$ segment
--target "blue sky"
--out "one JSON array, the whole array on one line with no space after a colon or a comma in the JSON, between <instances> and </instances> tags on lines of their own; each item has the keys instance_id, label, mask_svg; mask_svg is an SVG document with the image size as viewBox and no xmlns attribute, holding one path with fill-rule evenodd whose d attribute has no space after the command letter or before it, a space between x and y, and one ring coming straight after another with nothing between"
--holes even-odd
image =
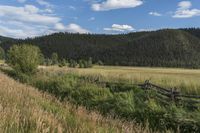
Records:
<instances>
[{"instance_id":1,"label":"blue sky","mask_svg":"<svg viewBox=\"0 0 200 133\"><path fill-rule=\"evenodd\" d=\"M200 27L200 0L192 0L188 1L180 0L0 0L0 35L17 38L21 38L32 37L59 32L99 33L111 34L133 32L147 30L155 30L165 28L175 28L196 27Z\"/></svg>"}]
</instances>

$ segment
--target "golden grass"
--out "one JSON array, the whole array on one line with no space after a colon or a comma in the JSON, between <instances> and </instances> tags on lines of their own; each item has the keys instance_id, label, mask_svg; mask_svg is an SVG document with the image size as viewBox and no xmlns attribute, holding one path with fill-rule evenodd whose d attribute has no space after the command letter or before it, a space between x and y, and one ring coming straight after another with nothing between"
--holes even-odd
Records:
<instances>
[{"instance_id":1,"label":"golden grass","mask_svg":"<svg viewBox=\"0 0 200 133\"><path fill-rule=\"evenodd\" d=\"M77 73L81 75L99 75L103 76L106 80L110 81L121 80L125 80L131 83L142 83L146 80L149 80L153 83L160 85L164 87L177 87L177 88L189 93L193 92L196 93L200 93L200 70L190 69L185 69L165 68L159 68L139 67L123 67L103 66L97 66L88 69L70 68L64 67L66 68L60 68L55 66L53 67L47 67L43 70L55 71L65 72L63 71L69 72L73 72Z\"/></svg>"},{"instance_id":2,"label":"golden grass","mask_svg":"<svg viewBox=\"0 0 200 133\"><path fill-rule=\"evenodd\" d=\"M4 62L3 60L0 60L0 65L5 63Z\"/></svg>"},{"instance_id":3,"label":"golden grass","mask_svg":"<svg viewBox=\"0 0 200 133\"><path fill-rule=\"evenodd\" d=\"M122 122L119 120L114 120L111 118L105 118L95 112L89 112L82 107L76 108L71 105L67 103L61 103L54 97L48 94L39 92L35 88L25 85L19 83L11 79L5 75L0 72L0 119L1 117L0 124L0 132L17 133L39 132L44 133L50 133L52 132L63 133L67 132L72 133L101 133L114 132L112 133L125 132L127 133L132 132L139 132L137 133L146 132L150 132L148 128L142 128L134 123L128 122Z\"/></svg>"}]
</instances>

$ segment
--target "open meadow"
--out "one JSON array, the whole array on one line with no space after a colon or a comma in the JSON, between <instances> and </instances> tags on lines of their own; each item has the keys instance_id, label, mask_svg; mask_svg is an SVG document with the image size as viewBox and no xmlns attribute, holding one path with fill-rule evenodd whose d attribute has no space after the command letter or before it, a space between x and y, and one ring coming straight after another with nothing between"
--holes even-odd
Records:
<instances>
[{"instance_id":1,"label":"open meadow","mask_svg":"<svg viewBox=\"0 0 200 133\"><path fill-rule=\"evenodd\" d=\"M92 77L99 76L103 80L111 82L119 82L119 81L131 83L135 84L140 83L144 83L146 79L155 84L162 86L162 87L173 88L175 87L182 91L186 93L190 93L200 94L200 70L196 69L190 69L170 68L160 68L140 67L130 67L110 66L95 66L92 68L85 69L75 68L71 68L65 67L61 68L56 66L52 66L50 67L40 67L43 71L58 72L65 72L76 73L80 75L89 76L94 76Z\"/></svg>"},{"instance_id":2,"label":"open meadow","mask_svg":"<svg viewBox=\"0 0 200 133\"><path fill-rule=\"evenodd\" d=\"M192 99L192 104L190 99L185 98L178 102L175 102L168 97L161 95L154 90L146 91L143 90L135 84L142 83L146 80L149 80L154 83L164 87L175 86L182 89L183 93L187 92L190 94L193 92L197 92L199 84L198 81L199 70L179 69L160 68L128 67L100 66L95 66L92 68L78 68L60 67L53 65L55 66L39 66L39 68L34 75L20 73L7 66L2 66L1 71L18 81L34 87L41 91L36 93L43 95L39 92L46 92L54 96L53 98L57 99L59 104L66 106L67 103L67 108L55 108L51 103L47 105L41 105L40 101L44 101L44 98L35 101L31 100L44 111L49 111L60 118L65 123L70 122L68 123L71 127L67 127L63 126L61 132L71 130L74 132L78 131L83 132L87 132L87 130L94 130L95 132L99 132L99 127L103 126L103 132L127 132L124 130L128 129L128 132L138 131L147 132L174 132L196 132L200 131L199 126L200 128L199 122L200 118L199 111L199 101L193 101L196 99ZM103 118L100 121L104 121L109 123L107 128L107 124L99 126L99 119L94 122L95 129L89 127L89 129L81 125L91 123L89 122L94 120L86 117L94 115L88 112L97 112L98 116ZM27 110L21 107L21 104L26 105L27 109L29 108L29 100L34 93L31 92L22 96L21 103L16 100L16 105L20 104L20 108L30 113L34 109ZM78 120L83 117L75 113L79 112L79 107L84 107L85 109L83 113L84 120ZM13 94L12 99L25 94L12 91L8 91ZM78 116L78 118L70 116L67 112L71 113L70 110ZM25 116L25 117L32 125L32 116ZM27 130L39 130L37 123L33 128ZM12 86L11 81L2 81L7 84ZM55 126L49 125L49 130ZM197 88L190 88L191 84ZM16 128L14 124L14 128L21 130L19 126ZM141 126L135 126L134 122L140 125ZM26 127L26 123L22 129L23 131ZM51 97L46 99L52 101ZM23 85L16 90L23 88ZM70 125L75 121L75 125ZM125 121L125 123L121 122L120 120ZM13 86L17 88L17 84ZM17 121L17 125L21 122ZM12 126L10 130L14 130ZM114 83L121 83L119 84L112 84ZM79 128L84 127L83 130ZM2 75L3 78L6 75Z\"/></svg>"}]
</instances>

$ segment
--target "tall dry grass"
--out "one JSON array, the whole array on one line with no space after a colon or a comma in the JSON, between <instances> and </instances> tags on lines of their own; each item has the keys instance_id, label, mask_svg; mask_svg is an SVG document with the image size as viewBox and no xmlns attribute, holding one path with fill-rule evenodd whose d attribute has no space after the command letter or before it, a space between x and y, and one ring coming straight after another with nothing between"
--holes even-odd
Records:
<instances>
[{"instance_id":1,"label":"tall dry grass","mask_svg":"<svg viewBox=\"0 0 200 133\"><path fill-rule=\"evenodd\" d=\"M63 103L59 102L56 98L48 94L39 92L35 88L25 85L19 83L11 79L4 74L0 73L0 126L0 132L4 133L40 133L55 133L53 132L62 133L108 133L112 132L114 133L118 133L122 132L127 133L146 133L151 132L148 128L148 126L145 128L132 122L124 122L107 117L107 118L103 117L96 112L88 112L85 108L81 107L76 108L71 105L67 103Z\"/></svg>"},{"instance_id":2,"label":"tall dry grass","mask_svg":"<svg viewBox=\"0 0 200 133\"><path fill-rule=\"evenodd\" d=\"M4 60L0 60L0 65L3 64L4 64Z\"/></svg>"},{"instance_id":3,"label":"tall dry grass","mask_svg":"<svg viewBox=\"0 0 200 133\"><path fill-rule=\"evenodd\" d=\"M200 94L200 70L194 69L188 69L162 68L158 68L138 67L122 67L102 66L96 66L92 68L85 69L73 68L66 68L68 67L61 68L54 66L52 67L46 67L40 68L44 70L42 71L61 72L68 72L79 73L77 74L88 76L86 75L95 76L100 76L104 78L104 80L111 81L125 81L131 83L142 83L146 80L150 80L150 82L157 84L161 86L171 88L175 87L187 93L191 93Z\"/></svg>"}]
</instances>

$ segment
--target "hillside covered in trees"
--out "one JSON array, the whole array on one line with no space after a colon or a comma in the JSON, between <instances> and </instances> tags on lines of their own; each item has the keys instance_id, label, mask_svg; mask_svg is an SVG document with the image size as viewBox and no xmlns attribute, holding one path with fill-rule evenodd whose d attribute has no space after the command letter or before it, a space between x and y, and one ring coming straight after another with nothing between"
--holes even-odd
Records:
<instances>
[{"instance_id":1,"label":"hillside covered in trees","mask_svg":"<svg viewBox=\"0 0 200 133\"><path fill-rule=\"evenodd\" d=\"M138 32L126 34L113 35L95 34L81 34L61 33L57 33L40 37L33 38L29 38L24 40L6 39L1 40L0 47L6 50L14 44L21 44L26 43L35 45L39 46L39 47L45 56L47 58L51 57L52 53L56 52L61 60L62 58L69 59L73 59L75 60L92 58L94 62L102 61L106 65L112 65L135 66L145 66L168 67L179 67L196 68L200 68L200 29L164 29L162 30L147 32Z\"/></svg>"}]
</instances>

